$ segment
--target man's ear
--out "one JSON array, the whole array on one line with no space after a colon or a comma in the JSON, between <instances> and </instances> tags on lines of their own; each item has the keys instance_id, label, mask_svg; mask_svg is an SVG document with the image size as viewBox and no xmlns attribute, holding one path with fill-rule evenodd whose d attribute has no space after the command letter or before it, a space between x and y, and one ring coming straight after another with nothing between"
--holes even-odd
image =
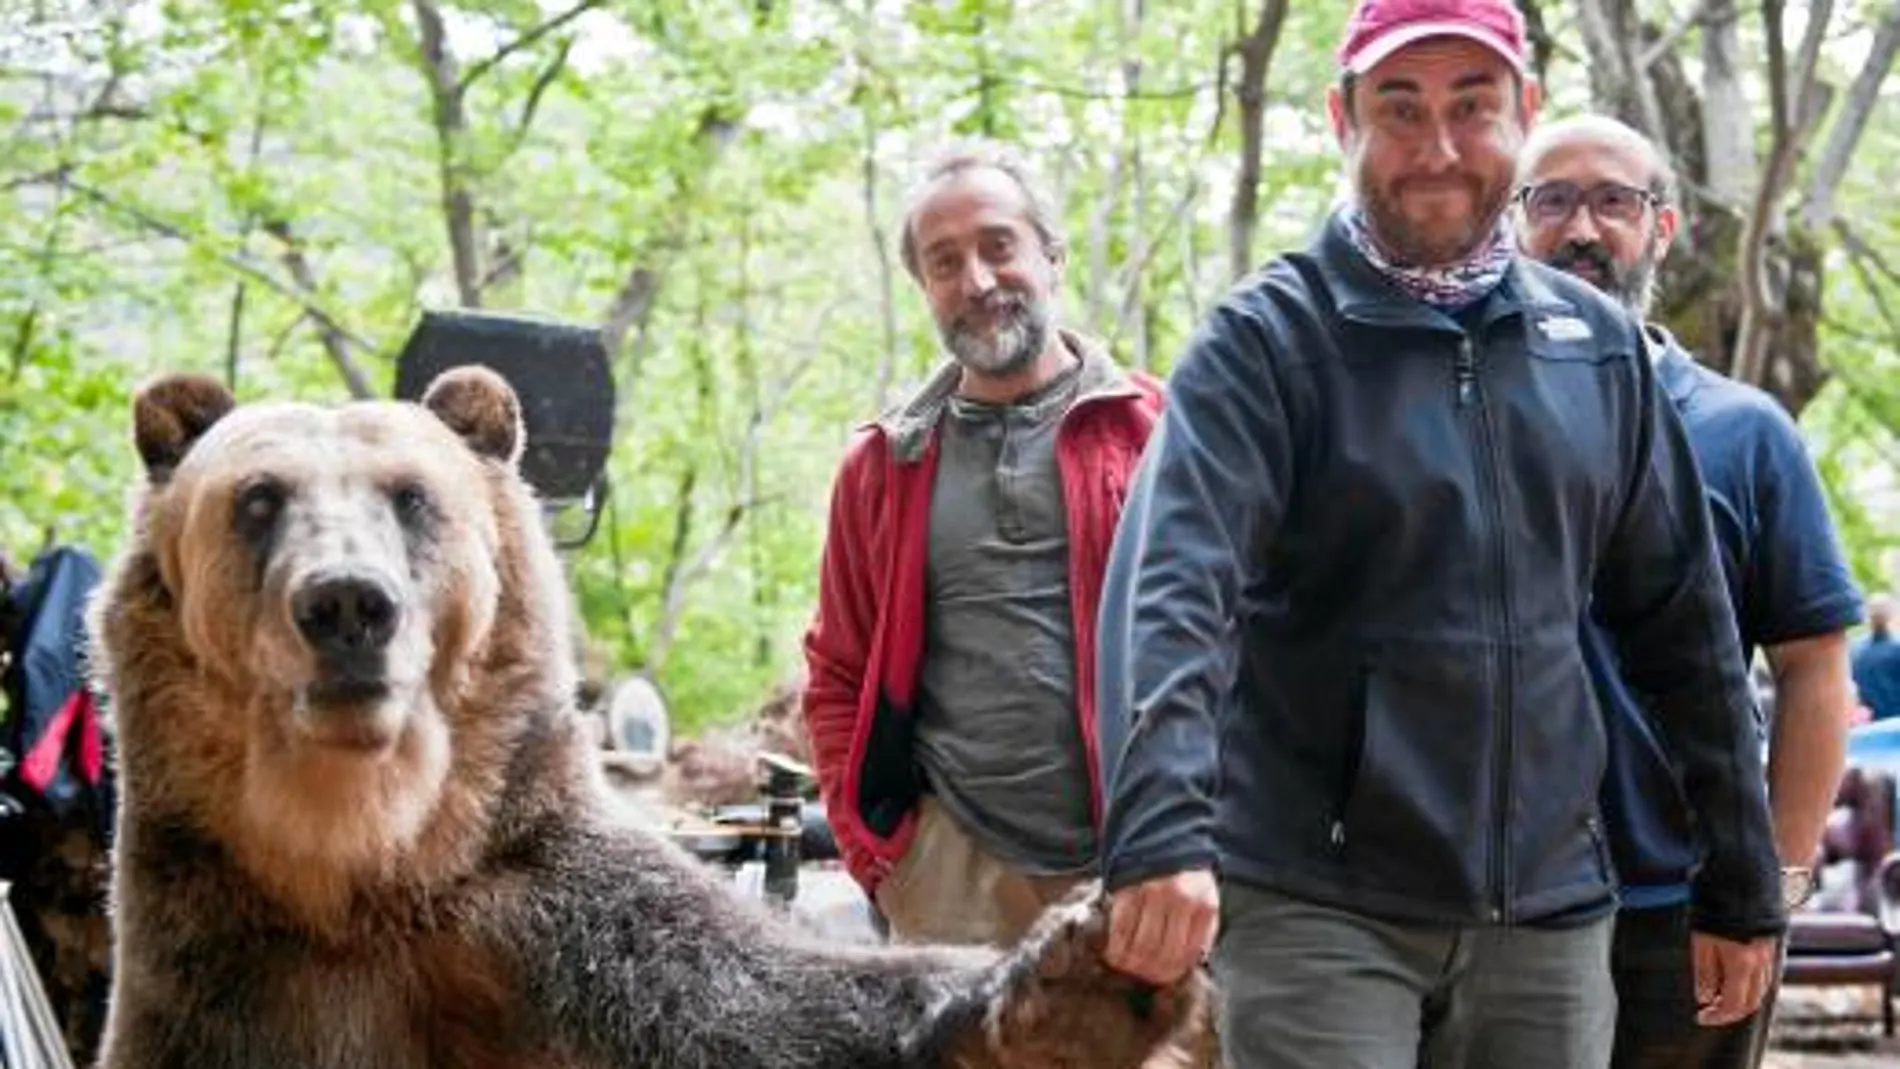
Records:
<instances>
[{"instance_id":1,"label":"man's ear","mask_svg":"<svg viewBox=\"0 0 1900 1069\"><path fill-rule=\"evenodd\" d=\"M1656 209L1655 255L1659 263L1672 246L1680 225L1680 214L1673 205L1664 204Z\"/></svg>"},{"instance_id":2,"label":"man's ear","mask_svg":"<svg viewBox=\"0 0 1900 1069\"><path fill-rule=\"evenodd\" d=\"M1520 115L1522 127L1527 135L1534 125L1541 111L1544 95L1541 83L1534 77L1525 74L1522 79L1520 94Z\"/></svg>"},{"instance_id":3,"label":"man's ear","mask_svg":"<svg viewBox=\"0 0 1900 1069\"><path fill-rule=\"evenodd\" d=\"M1343 150L1348 149L1351 126L1350 116L1346 115L1344 98L1339 86L1335 84L1327 89L1327 108L1338 146Z\"/></svg>"}]
</instances>

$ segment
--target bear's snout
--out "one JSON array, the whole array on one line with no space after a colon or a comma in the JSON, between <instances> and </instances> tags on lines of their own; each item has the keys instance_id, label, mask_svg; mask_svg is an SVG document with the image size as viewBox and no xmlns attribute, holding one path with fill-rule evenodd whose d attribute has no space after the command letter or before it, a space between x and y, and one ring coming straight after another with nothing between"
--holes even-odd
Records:
<instances>
[{"instance_id":1,"label":"bear's snout","mask_svg":"<svg viewBox=\"0 0 1900 1069\"><path fill-rule=\"evenodd\" d=\"M381 580L366 576L330 576L313 578L294 594L291 611L298 630L321 660L343 667L356 667L366 660L378 660L394 636L401 609L394 593Z\"/></svg>"}]
</instances>

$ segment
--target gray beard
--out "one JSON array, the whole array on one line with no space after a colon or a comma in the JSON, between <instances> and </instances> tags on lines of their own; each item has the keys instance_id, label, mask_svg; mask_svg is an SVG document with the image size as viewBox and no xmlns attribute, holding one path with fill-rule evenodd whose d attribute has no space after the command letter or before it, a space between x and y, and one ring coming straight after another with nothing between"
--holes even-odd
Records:
<instances>
[{"instance_id":1,"label":"gray beard","mask_svg":"<svg viewBox=\"0 0 1900 1069\"><path fill-rule=\"evenodd\" d=\"M1613 279L1611 295L1627 307L1639 318L1646 319L1653 304L1656 286L1656 260L1647 256L1638 261L1625 276Z\"/></svg>"},{"instance_id":2,"label":"gray beard","mask_svg":"<svg viewBox=\"0 0 1900 1069\"><path fill-rule=\"evenodd\" d=\"M1052 329L1053 314L1048 301L1031 299L1011 311L997 323L993 335L989 337L963 327L960 320L939 327L942 341L954 359L967 370L990 377L1005 377L1028 368L1048 345Z\"/></svg>"},{"instance_id":3,"label":"gray beard","mask_svg":"<svg viewBox=\"0 0 1900 1069\"><path fill-rule=\"evenodd\" d=\"M1572 244L1561 246L1546 259L1547 265L1575 274L1576 265L1586 263L1600 278L1587 279L1606 296L1621 304L1640 318L1647 318L1654 297L1656 276L1661 258L1652 253L1641 257L1626 270L1616 264L1606 248L1598 242L1584 245Z\"/></svg>"}]
</instances>

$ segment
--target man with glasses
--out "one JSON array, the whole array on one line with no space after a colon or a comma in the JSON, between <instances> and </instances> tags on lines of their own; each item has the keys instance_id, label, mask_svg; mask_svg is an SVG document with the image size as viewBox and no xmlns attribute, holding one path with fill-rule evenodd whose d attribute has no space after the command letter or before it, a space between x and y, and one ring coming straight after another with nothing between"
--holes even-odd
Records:
<instances>
[{"instance_id":1,"label":"man with glasses","mask_svg":"<svg viewBox=\"0 0 1900 1069\"><path fill-rule=\"evenodd\" d=\"M1766 394L1699 366L1665 329L1653 323L1646 328L1659 379L1682 418L1702 472L1743 658L1762 648L1775 677L1775 713L1768 758L1768 789L1788 908L1798 908L1813 887L1811 867L1842 770L1850 700L1847 633L1861 609L1813 468L1792 419ZM1699 846L1667 748L1659 740L1652 712L1626 685L1606 635L1594 624L1586 628L1585 649L1604 705L1611 759L1602 797L1623 892L1611 956L1619 1007L1613 1066L1634 1069L1755 1066L1765 1049L1775 979L1773 961L1700 929L1692 879ZM1519 161L1520 240L1527 253L1588 281L1641 316L1648 314L1658 266L1678 229L1674 174L1651 142L1615 119L1592 116L1546 125L1529 139ZM1699 993L1720 982L1714 970L1769 968L1770 996L1761 1010L1733 1026L1705 1027L1697 1022Z\"/></svg>"}]
</instances>

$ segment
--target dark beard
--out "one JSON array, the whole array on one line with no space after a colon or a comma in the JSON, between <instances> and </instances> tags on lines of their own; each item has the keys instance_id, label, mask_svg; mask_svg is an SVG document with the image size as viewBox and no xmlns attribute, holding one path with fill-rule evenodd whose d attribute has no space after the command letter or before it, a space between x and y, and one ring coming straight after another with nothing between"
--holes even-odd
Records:
<instances>
[{"instance_id":1,"label":"dark beard","mask_svg":"<svg viewBox=\"0 0 1900 1069\"><path fill-rule=\"evenodd\" d=\"M1456 264L1471 258L1489 238L1508 201L1509 189L1505 186L1487 197L1472 179L1478 212L1448 237L1432 238L1416 232L1411 222L1397 206L1395 197L1390 199L1367 183L1361 183L1360 201L1372 234L1394 265L1412 267L1433 267Z\"/></svg>"},{"instance_id":2,"label":"dark beard","mask_svg":"<svg viewBox=\"0 0 1900 1069\"><path fill-rule=\"evenodd\" d=\"M1621 303L1639 316L1645 316L1651 303L1656 263L1653 256L1645 255L1627 268L1619 268L1607 248L1598 242L1570 242L1554 250L1545 261L1550 266L1576 274L1578 266L1589 267L1595 273L1595 278L1585 278L1607 295Z\"/></svg>"}]
</instances>

